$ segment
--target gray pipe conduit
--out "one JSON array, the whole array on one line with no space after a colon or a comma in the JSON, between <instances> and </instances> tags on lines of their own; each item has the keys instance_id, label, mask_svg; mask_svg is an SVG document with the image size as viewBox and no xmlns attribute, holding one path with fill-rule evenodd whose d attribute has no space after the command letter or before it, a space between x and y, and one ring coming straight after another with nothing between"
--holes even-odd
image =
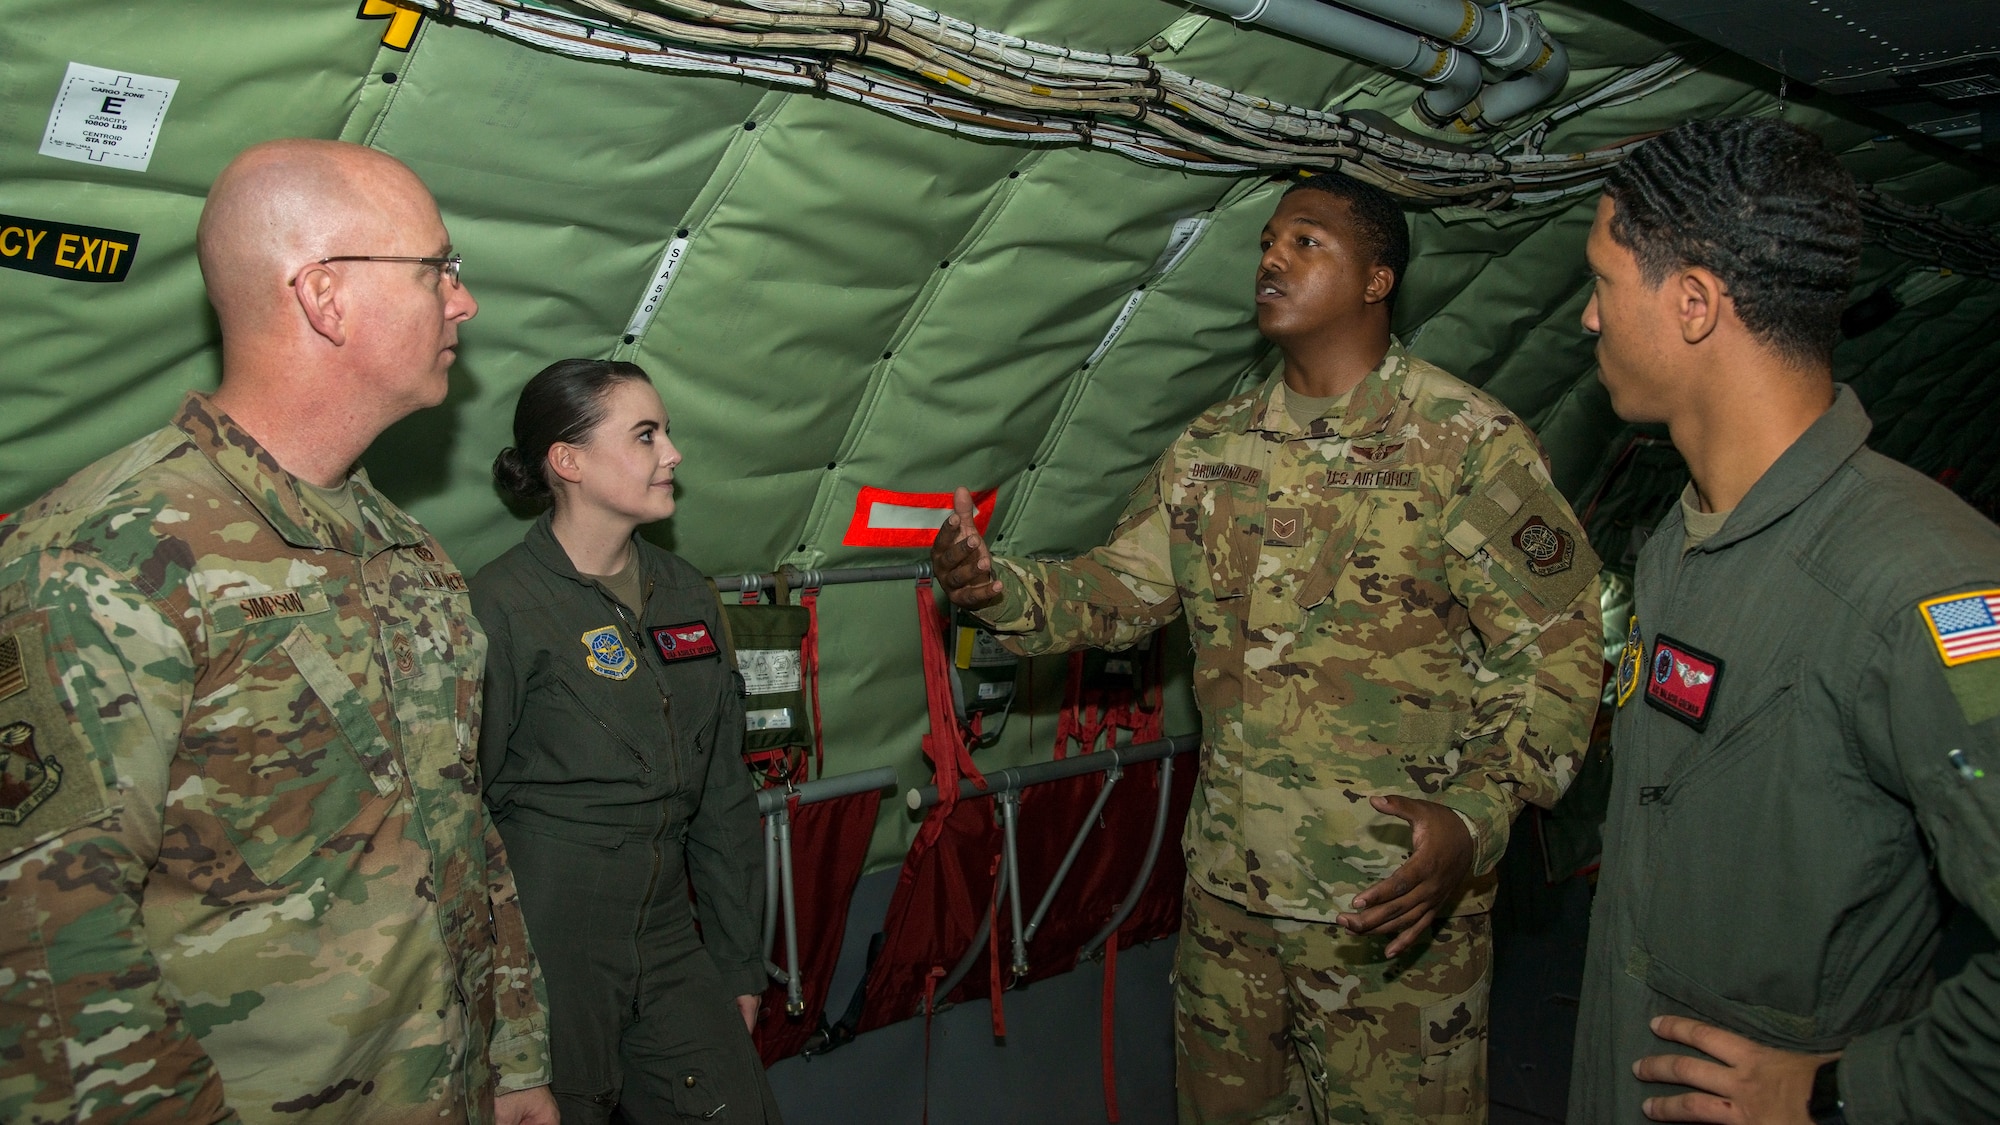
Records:
<instances>
[{"instance_id":1,"label":"gray pipe conduit","mask_svg":"<svg viewBox=\"0 0 2000 1125\"><path fill-rule=\"evenodd\" d=\"M1560 91L1568 79L1568 59L1562 44L1547 32L1536 13L1503 6L1485 7L1470 0L1339 0L1341 8L1315 0L1195 0L1201 5L1239 22L1259 24L1415 76L1432 87L1415 104L1420 117L1432 127L1484 132L1537 106ZM1467 53L1510 76L1481 86L1479 63ZM1423 37L1451 44L1441 50Z\"/></svg>"},{"instance_id":2,"label":"gray pipe conduit","mask_svg":"<svg viewBox=\"0 0 2000 1125\"><path fill-rule=\"evenodd\" d=\"M1455 47L1440 47L1411 32L1317 0L1196 0L1197 4L1239 23L1251 23L1300 38L1413 76L1431 87L1418 101L1425 119L1448 120L1478 98L1482 76L1476 59Z\"/></svg>"}]
</instances>

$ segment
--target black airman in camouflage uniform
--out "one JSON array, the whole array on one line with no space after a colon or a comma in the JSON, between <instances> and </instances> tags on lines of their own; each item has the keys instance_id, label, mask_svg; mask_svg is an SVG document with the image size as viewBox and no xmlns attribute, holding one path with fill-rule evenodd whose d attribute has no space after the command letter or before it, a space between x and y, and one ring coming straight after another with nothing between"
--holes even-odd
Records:
<instances>
[{"instance_id":1,"label":"black airman in camouflage uniform","mask_svg":"<svg viewBox=\"0 0 2000 1125\"><path fill-rule=\"evenodd\" d=\"M1259 324L1286 352L1284 376L1206 411L1160 458L1105 545L1067 563L989 558L964 511L942 529L933 560L945 586L1023 654L1128 645L1181 614L1191 625L1204 764L1184 839L1190 877L1177 978L1180 1109L1184 1121L1483 1121L1491 876L1522 802L1551 805L1570 780L1596 707L1601 664L1597 562L1550 477L1532 434L1493 399L1410 355L1387 335L1386 303L1404 259L1377 234L1402 225L1393 205L1346 181L1306 182L1288 193L1265 231Z\"/></svg>"}]
</instances>

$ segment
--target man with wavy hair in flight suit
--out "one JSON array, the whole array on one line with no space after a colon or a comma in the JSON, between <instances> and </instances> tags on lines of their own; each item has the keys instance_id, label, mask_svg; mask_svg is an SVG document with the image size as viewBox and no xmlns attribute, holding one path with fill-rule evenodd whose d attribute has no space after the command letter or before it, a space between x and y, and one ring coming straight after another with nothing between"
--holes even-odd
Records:
<instances>
[{"instance_id":1,"label":"man with wavy hair in flight suit","mask_svg":"<svg viewBox=\"0 0 2000 1125\"><path fill-rule=\"evenodd\" d=\"M1264 229L1255 292L1259 328L1284 354L1282 375L1202 413L1140 484L1106 545L1063 563L991 557L964 492L933 547L933 567L954 603L977 611L1011 649L1028 654L1126 645L1184 614L1195 649L1194 689L1203 719L1202 771L1183 841L1190 876L1177 964L1177 1081L1183 1122L1483 1121L1493 871L1522 802L1551 805L1569 782L1595 712L1602 663L1596 559L1550 479L1536 439L1499 402L1408 353L1390 334L1390 302L1409 255L1406 219L1385 192L1335 175L1295 183Z\"/></svg>"},{"instance_id":2,"label":"man with wavy hair in flight suit","mask_svg":"<svg viewBox=\"0 0 2000 1125\"><path fill-rule=\"evenodd\" d=\"M1931 978L1943 907L1939 883L1991 928L2000 929L2000 530L1936 482L1867 448L1871 422L1853 390L1833 381L1833 353L1861 255L1863 227L1853 178L1813 135L1776 119L1694 121L1647 142L1611 174L1586 244L1596 287L1583 315L1614 410L1630 422L1664 424L1693 478L1638 557L1634 607L1618 672L1612 742L1617 771L1581 999L1568 1117L1578 1125L1641 1125L1648 1120L1789 1125L1893 1125L2000 1121L2000 953L1983 952L1943 985Z\"/></svg>"}]
</instances>

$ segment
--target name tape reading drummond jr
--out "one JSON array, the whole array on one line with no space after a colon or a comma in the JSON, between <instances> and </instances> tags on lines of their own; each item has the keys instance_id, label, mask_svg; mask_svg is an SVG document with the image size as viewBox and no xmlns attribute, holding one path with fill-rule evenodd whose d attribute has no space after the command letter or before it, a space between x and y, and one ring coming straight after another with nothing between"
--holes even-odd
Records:
<instances>
[{"instance_id":1,"label":"name tape reading drummond jr","mask_svg":"<svg viewBox=\"0 0 2000 1125\"><path fill-rule=\"evenodd\" d=\"M123 281L129 272L140 237L137 233L0 214L0 267L76 281L106 283Z\"/></svg>"}]
</instances>

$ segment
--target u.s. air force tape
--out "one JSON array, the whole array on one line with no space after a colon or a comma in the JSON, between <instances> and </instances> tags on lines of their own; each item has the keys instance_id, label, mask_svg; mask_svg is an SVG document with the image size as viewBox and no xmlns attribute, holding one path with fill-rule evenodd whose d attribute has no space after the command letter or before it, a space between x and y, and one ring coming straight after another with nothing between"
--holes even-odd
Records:
<instances>
[{"instance_id":1,"label":"u.s. air force tape","mask_svg":"<svg viewBox=\"0 0 2000 1125\"><path fill-rule=\"evenodd\" d=\"M0 214L0 267L76 281L107 283L123 281L130 270L140 237L137 233Z\"/></svg>"}]
</instances>

